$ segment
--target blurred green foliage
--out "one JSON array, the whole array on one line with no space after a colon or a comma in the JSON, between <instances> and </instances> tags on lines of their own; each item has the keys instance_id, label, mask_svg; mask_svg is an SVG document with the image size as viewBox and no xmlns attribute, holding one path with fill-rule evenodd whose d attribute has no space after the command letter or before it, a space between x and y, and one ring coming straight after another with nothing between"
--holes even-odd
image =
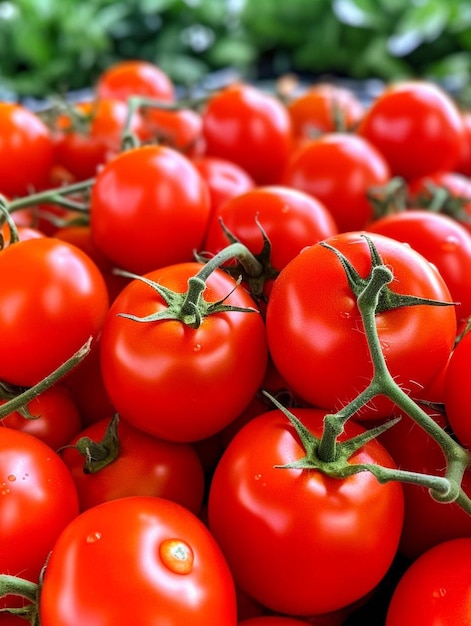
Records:
<instances>
[{"instance_id":1,"label":"blurred green foliage","mask_svg":"<svg viewBox=\"0 0 471 626\"><path fill-rule=\"evenodd\" d=\"M448 81L454 91L465 91L471 81L471 1L465 0L114 0L0 0L0 85L17 94L37 97L89 87L105 67L122 58L144 58L158 64L179 84L190 85L200 81L206 74L230 66L249 79L275 77L288 71L312 76L331 75L359 80L375 77L386 81L397 78L416 76Z\"/></svg>"}]
</instances>

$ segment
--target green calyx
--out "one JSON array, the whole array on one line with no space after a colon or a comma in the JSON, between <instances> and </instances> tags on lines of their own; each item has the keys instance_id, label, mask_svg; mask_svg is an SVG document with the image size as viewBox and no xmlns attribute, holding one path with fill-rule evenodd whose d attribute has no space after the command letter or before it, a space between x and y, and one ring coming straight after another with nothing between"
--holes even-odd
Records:
<instances>
[{"instance_id":1,"label":"green calyx","mask_svg":"<svg viewBox=\"0 0 471 626\"><path fill-rule=\"evenodd\" d=\"M389 272L392 280L393 276L389 269L385 266L382 259L371 238L366 235L362 235L367 243L369 248L372 265L370 272L366 278L362 278L347 258L338 250L326 242L320 242L320 245L334 252L340 261L346 274L350 289L357 298L363 293L371 281L373 274L381 272L386 274ZM379 293L375 311L377 314L404 307L422 305L447 306L453 306L455 303L434 300L410 295L399 294L393 291L386 284Z\"/></svg>"},{"instance_id":2,"label":"green calyx","mask_svg":"<svg viewBox=\"0 0 471 626\"><path fill-rule=\"evenodd\" d=\"M119 418L116 413L110 421L108 426L102 439L97 442L88 437L84 436L79 438L74 447L84 458L83 470L85 474L91 474L96 473L109 465L118 458L120 451L120 443L118 435L118 426Z\"/></svg>"},{"instance_id":3,"label":"green calyx","mask_svg":"<svg viewBox=\"0 0 471 626\"><path fill-rule=\"evenodd\" d=\"M227 312L259 313L258 309L254 307L242 307L226 304L226 300L239 285L242 280L239 276L233 289L221 300L214 302L209 302L204 299L204 292L206 288L206 281L212 272L229 260L237 257L242 266L247 273L254 276L260 273L261 269L259 263L246 247L239 243L233 243L219 253L205 264L198 273L188 279L188 290L183 293L176 292L153 281L144 276L140 276L123 270L116 270L117 274L130 278L140 280L156 291L166 304L166 308L144 317L140 317L125 313L118 313L119 316L139 322L153 322L167 320L177 320L192 328L196 329L200 327L204 318L210 315Z\"/></svg>"}]
</instances>

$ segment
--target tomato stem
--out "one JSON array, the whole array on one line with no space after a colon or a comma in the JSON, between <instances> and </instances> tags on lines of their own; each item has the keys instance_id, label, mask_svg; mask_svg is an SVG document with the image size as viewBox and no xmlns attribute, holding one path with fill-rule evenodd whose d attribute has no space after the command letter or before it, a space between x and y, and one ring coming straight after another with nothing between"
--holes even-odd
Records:
<instances>
[{"instance_id":1,"label":"tomato stem","mask_svg":"<svg viewBox=\"0 0 471 626\"><path fill-rule=\"evenodd\" d=\"M2 196L0 196L0 225L1 227L5 221L7 223L10 233L10 245L19 241L19 237L17 227L8 209L8 203L6 199ZM0 249L3 248L4 241L2 236L0 235L1 240L0 243Z\"/></svg>"},{"instance_id":2,"label":"tomato stem","mask_svg":"<svg viewBox=\"0 0 471 626\"><path fill-rule=\"evenodd\" d=\"M84 345L68 359L51 373L35 385L23 391L0 406L0 420L4 419L13 412L19 410L29 402L52 386L75 367L89 354L91 348L92 338L91 336Z\"/></svg>"},{"instance_id":3,"label":"tomato stem","mask_svg":"<svg viewBox=\"0 0 471 626\"><path fill-rule=\"evenodd\" d=\"M12 213L20 209L43 203L52 203L79 211L88 212L88 206L81 202L74 201L67 197L68 195L89 190L93 185L96 179L92 178L72 184L54 188L31 194L27 196L15 198L7 203L8 212Z\"/></svg>"}]
</instances>

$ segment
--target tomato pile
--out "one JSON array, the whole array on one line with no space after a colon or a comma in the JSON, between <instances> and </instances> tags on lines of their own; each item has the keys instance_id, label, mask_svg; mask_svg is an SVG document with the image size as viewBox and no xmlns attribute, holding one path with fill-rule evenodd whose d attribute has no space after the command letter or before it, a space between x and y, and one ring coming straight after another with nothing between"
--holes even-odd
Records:
<instances>
[{"instance_id":1,"label":"tomato pile","mask_svg":"<svg viewBox=\"0 0 471 626\"><path fill-rule=\"evenodd\" d=\"M471 359L471 141L468 115L440 86L414 79L389 85L373 101L364 103L349 89L325 83L277 91L241 82L196 97L182 96L158 66L134 60L115 64L100 76L88 101L55 103L38 112L19 104L0 102L0 399L0 625L83 626L238 626L353 626L364 623L391 626L464 626L471 623L471 437L469 369Z\"/></svg>"}]
</instances>

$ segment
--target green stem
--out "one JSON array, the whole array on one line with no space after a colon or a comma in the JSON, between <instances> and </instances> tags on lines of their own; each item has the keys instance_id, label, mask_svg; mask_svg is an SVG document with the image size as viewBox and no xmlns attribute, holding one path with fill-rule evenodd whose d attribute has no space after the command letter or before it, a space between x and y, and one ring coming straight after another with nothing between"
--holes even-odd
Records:
<instances>
[{"instance_id":1,"label":"green stem","mask_svg":"<svg viewBox=\"0 0 471 626\"><path fill-rule=\"evenodd\" d=\"M75 367L89 354L91 348L92 338L91 336L84 345L66 361L50 374L38 383L34 385L0 406L0 420L4 419L13 412L18 410L29 402L52 386Z\"/></svg>"},{"instance_id":2,"label":"green stem","mask_svg":"<svg viewBox=\"0 0 471 626\"><path fill-rule=\"evenodd\" d=\"M7 206L10 213L17 211L17 210L43 203L52 203L61 205L78 210L85 211L89 209L80 203L76 203L65 197L70 194L87 191L93 186L95 179L87 179L87 180L61 187L57 187L39 192L23 197L16 198L10 201Z\"/></svg>"},{"instance_id":3,"label":"green stem","mask_svg":"<svg viewBox=\"0 0 471 626\"><path fill-rule=\"evenodd\" d=\"M10 244L18 243L19 237L17 227L9 211L8 207L8 203L2 195L0 198L0 226L5 222L7 222L10 233ZM4 243L2 239L2 245L0 248L2 247Z\"/></svg>"}]
</instances>

